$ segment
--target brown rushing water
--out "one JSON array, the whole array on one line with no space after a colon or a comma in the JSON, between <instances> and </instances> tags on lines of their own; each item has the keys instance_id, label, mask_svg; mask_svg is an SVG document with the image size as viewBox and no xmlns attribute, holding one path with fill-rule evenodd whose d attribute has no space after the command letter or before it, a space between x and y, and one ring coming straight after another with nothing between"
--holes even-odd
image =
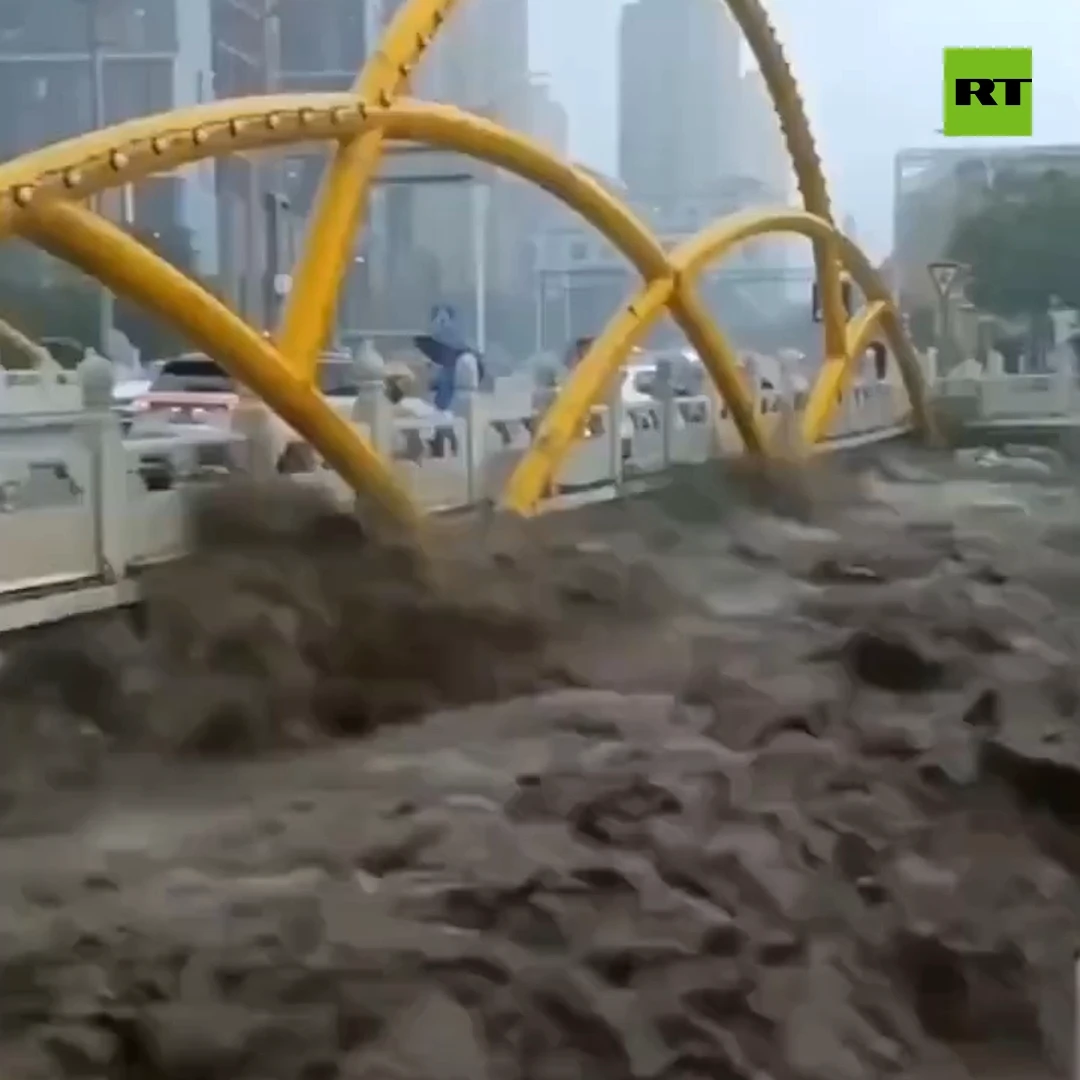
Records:
<instances>
[{"instance_id":1,"label":"brown rushing water","mask_svg":"<svg viewBox=\"0 0 1080 1080\"><path fill-rule=\"evenodd\" d=\"M992 473L890 451L860 473L760 476L695 471L653 496L522 525L498 520L431 527L422 552L293 494L228 491L197 522L197 553L151 582L144 634L115 619L45 635L10 650L0 677L4 713L0 829L0 1076L161 1080L301 1078L847 1078L1065 1075L1072 1037L1072 954L1080 929L1080 732L1075 617L1080 601L1080 511L1070 479L1010 465Z\"/></svg>"}]
</instances>

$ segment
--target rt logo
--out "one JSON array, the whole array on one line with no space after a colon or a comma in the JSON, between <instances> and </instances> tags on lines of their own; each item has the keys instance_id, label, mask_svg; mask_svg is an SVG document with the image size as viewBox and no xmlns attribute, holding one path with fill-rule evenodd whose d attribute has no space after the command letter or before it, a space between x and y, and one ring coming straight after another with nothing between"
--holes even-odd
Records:
<instances>
[{"instance_id":1,"label":"rt logo","mask_svg":"<svg viewBox=\"0 0 1080 1080\"><path fill-rule=\"evenodd\" d=\"M947 136L1031 136L1033 132L1032 87L1032 50L1025 48L947 48L944 52L944 119L943 134Z\"/></svg>"}]
</instances>

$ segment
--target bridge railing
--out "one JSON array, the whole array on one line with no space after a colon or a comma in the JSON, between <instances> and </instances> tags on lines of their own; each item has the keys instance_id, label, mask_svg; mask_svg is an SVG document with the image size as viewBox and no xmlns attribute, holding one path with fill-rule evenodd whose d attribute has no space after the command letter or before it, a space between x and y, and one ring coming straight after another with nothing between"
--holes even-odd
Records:
<instances>
[{"instance_id":1,"label":"bridge railing","mask_svg":"<svg viewBox=\"0 0 1080 1080\"><path fill-rule=\"evenodd\" d=\"M980 416L986 419L1021 417L1051 417L1074 415L1080 408L1080 394L1070 371L1043 374L1017 374L985 378L978 384Z\"/></svg>"},{"instance_id":2,"label":"bridge railing","mask_svg":"<svg viewBox=\"0 0 1080 1080\"><path fill-rule=\"evenodd\" d=\"M967 361L947 376L935 379L930 383L931 392L938 401L962 411L972 421L994 422L1054 420L1080 415L1080 384L1071 364L1064 364L1057 370L1044 372L990 373L983 370L973 361Z\"/></svg>"},{"instance_id":3,"label":"bridge railing","mask_svg":"<svg viewBox=\"0 0 1080 1080\"><path fill-rule=\"evenodd\" d=\"M189 502L209 485L255 471L258 455L270 448L272 471L302 483L319 485L349 506L354 494L298 437L275 418L267 446L233 428L145 422L129 425L112 409L110 390L81 373L48 373L8 380L0 373L0 632L87 611L91 592L98 607L124 602L140 569L181 555L186 549ZM454 412L409 416L387 399L382 376L365 380L352 407L352 420L387 459L419 505L433 512L497 500L509 473L529 447L550 391L515 380L490 393L462 386ZM605 404L592 408L582 437L556 479L551 507L581 498L610 497L632 480L742 449L734 426L713 393L677 393L661 372L652 396L623 401L621 385ZM904 424L909 407L901 387L883 383L845 391L831 437L832 444L869 437ZM766 426L780 424L785 415L798 421L798 401L769 390L759 393L755 405Z\"/></svg>"},{"instance_id":4,"label":"bridge railing","mask_svg":"<svg viewBox=\"0 0 1080 1080\"><path fill-rule=\"evenodd\" d=\"M96 472L97 427L92 416L84 409L80 384L72 373L51 367L32 371L0 371L0 409L5 419L0 431L0 595L16 589L43 588L90 578L100 572L99 544L100 532L96 514L97 477Z\"/></svg>"}]
</instances>

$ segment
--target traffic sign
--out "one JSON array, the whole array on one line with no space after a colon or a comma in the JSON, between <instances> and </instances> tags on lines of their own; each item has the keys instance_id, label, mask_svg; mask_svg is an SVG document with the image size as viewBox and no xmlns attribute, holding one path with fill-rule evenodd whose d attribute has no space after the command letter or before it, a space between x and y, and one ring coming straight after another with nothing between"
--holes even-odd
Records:
<instances>
[{"instance_id":1,"label":"traffic sign","mask_svg":"<svg viewBox=\"0 0 1080 1080\"><path fill-rule=\"evenodd\" d=\"M960 263L949 261L938 261L928 264L928 270L932 280L938 292L939 297L944 298L950 295L952 289L963 267Z\"/></svg>"}]
</instances>

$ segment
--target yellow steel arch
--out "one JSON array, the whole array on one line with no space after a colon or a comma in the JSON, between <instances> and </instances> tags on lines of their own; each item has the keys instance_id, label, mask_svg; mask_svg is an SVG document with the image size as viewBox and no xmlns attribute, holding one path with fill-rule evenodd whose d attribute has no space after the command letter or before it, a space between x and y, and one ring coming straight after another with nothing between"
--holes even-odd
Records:
<instances>
[{"instance_id":1,"label":"yellow steel arch","mask_svg":"<svg viewBox=\"0 0 1080 1080\"><path fill-rule=\"evenodd\" d=\"M902 328L887 285L858 246L839 232L831 221L806 211L782 210L778 211L754 211L732 215L707 227L673 253L672 260L680 274L695 278L710 263L721 258L734 247L754 237L769 233L786 232L804 236L819 244L827 244L866 298L873 316L867 331L879 325L890 343L910 398L914 422L923 433L930 434L932 423L923 385L922 366ZM803 417L803 438L810 445L824 437L835 411L837 395L851 371L854 358L848 348L849 335L845 328L844 346L838 356L828 357L812 388Z\"/></svg>"},{"instance_id":2,"label":"yellow steel arch","mask_svg":"<svg viewBox=\"0 0 1080 1080\"><path fill-rule=\"evenodd\" d=\"M313 363L329 329L355 228L360 224L367 192L387 139L411 139L469 153L549 187L600 228L630 257L645 279L645 289L613 319L542 429L544 436L517 475L540 475L571 427L566 422L605 389L604 374L621 351L667 307L704 360L751 452L767 450L736 371L732 350L707 313L694 287L696 260L712 258L747 236L785 228L812 238L825 317L826 362L811 395L803 428L815 438L827 425L832 405L866 339L879 327L893 345L919 421L927 422L918 367L883 284L860 252L835 231L823 172L795 80L760 0L725 0L754 53L778 113L807 214L795 224L768 212L718 223L671 258L631 212L585 174L548 156L528 141L454 109L395 100L408 84L414 68L458 0L407 0L394 18L380 46L358 76L354 94L269 96L222 102L135 121L37 151L0 166L0 236L16 230L66 256L152 307L223 358L309 439L355 485L367 481L399 510L403 497L368 445L348 428L327 417L312 388ZM99 190L212 155L314 140L335 139L341 147L326 177L275 348L217 300L144 247L73 202ZM842 260L868 296L868 309L845 330L839 272ZM124 272L123 262L139 267L139 275ZM527 485L512 493L517 504Z\"/></svg>"},{"instance_id":3,"label":"yellow steel arch","mask_svg":"<svg viewBox=\"0 0 1080 1080\"><path fill-rule=\"evenodd\" d=\"M317 204L310 233L295 277L297 283L285 309L281 337L282 347L310 375L317 352L329 331L356 228L360 225L370 185L381 156L382 138L376 133L354 138L345 143L327 173ZM831 209L823 171L795 79L761 0L723 0L738 24L757 61L777 111L806 210L831 221ZM460 0L407 0L397 12L372 58L362 68L353 87L362 96L388 105L403 88L435 35ZM814 244L825 324L826 355L833 358L842 354L844 312L834 251L825 244ZM689 314L697 313L691 300ZM715 338L708 343L715 350Z\"/></svg>"},{"instance_id":4,"label":"yellow steel arch","mask_svg":"<svg viewBox=\"0 0 1080 1080\"><path fill-rule=\"evenodd\" d=\"M177 269L169 265L108 221L67 200L54 199L42 202L27 221L24 234L45 249L91 273L110 288L127 295L181 327L192 342L210 352L321 453L327 462L358 490L367 490L399 518L408 521L415 515L411 503L380 458L356 429L320 394L297 378L271 343Z\"/></svg>"},{"instance_id":5,"label":"yellow steel arch","mask_svg":"<svg viewBox=\"0 0 1080 1080\"><path fill-rule=\"evenodd\" d=\"M37 368L53 359L49 351L43 346L35 342L7 320L0 319L0 338L25 356L30 362L32 368Z\"/></svg>"},{"instance_id":6,"label":"yellow steel arch","mask_svg":"<svg viewBox=\"0 0 1080 1080\"><path fill-rule=\"evenodd\" d=\"M817 379L803 416L803 439L811 445L827 431L838 403L838 391L852 366L880 325L892 346L911 399L917 423L925 427L929 423L918 360L903 335L896 332L900 323L887 321L893 309L885 283L854 243L840 234L829 221L801 210L781 210L772 212L757 211L733 215L709 227L671 253L672 277L651 282L641 289L613 317L574 370L565 387L542 420L533 445L509 478L504 496L506 506L520 513L531 513L550 484L575 439L588 410L601 395L638 340L647 333L680 288L688 288L707 266L744 242L767 233L787 232L834 244L841 261L869 301L867 309L849 324L841 363L827 369L828 377ZM724 398L729 401L746 394L738 379L730 390L711 372Z\"/></svg>"},{"instance_id":7,"label":"yellow steel arch","mask_svg":"<svg viewBox=\"0 0 1080 1080\"><path fill-rule=\"evenodd\" d=\"M833 218L824 172L795 77L766 11L760 0L724 0L750 47L769 92L780 122L805 210L830 222ZM825 240L814 243L815 259L824 321L826 358L841 357L844 346L844 325L845 315L835 246Z\"/></svg>"},{"instance_id":8,"label":"yellow steel arch","mask_svg":"<svg viewBox=\"0 0 1080 1080\"><path fill-rule=\"evenodd\" d=\"M325 176L305 246L296 270L294 287L283 312L280 340L283 351L309 379L313 378L318 352L329 336L341 283L349 263L355 234L360 227L370 184L382 156L384 131L372 128L345 140ZM376 50L358 74L353 88L359 97L388 106L406 86L413 69L459 0L407 0L393 17Z\"/></svg>"},{"instance_id":9,"label":"yellow steel arch","mask_svg":"<svg viewBox=\"0 0 1080 1080\"><path fill-rule=\"evenodd\" d=\"M405 100L388 107L368 105L350 94L294 94L207 104L153 118L142 118L70 140L0 167L0 189L10 193L0 199L0 235L13 229L56 250L76 251L70 232L100 231L100 223L87 211L66 214L62 225L44 220L44 211L61 196L85 198L97 192L228 151L246 151L293 142L345 138L365 130L381 130L385 137L418 141L466 153L529 179L560 197L605 234L648 280L672 279L665 303L704 359L730 405L735 421L749 448L758 453L765 449L751 404L738 380L732 351L691 288L674 288L673 269L664 248L627 207L586 171L556 158L529 139L452 107ZM160 259L161 272L140 283L141 295L153 298L153 307L192 334L200 311L218 309L219 303L190 281L181 282ZM109 251L126 250L145 267L156 256L117 232ZM245 337L249 328L237 318L231 332L235 341ZM101 263L80 266L101 274Z\"/></svg>"}]
</instances>

